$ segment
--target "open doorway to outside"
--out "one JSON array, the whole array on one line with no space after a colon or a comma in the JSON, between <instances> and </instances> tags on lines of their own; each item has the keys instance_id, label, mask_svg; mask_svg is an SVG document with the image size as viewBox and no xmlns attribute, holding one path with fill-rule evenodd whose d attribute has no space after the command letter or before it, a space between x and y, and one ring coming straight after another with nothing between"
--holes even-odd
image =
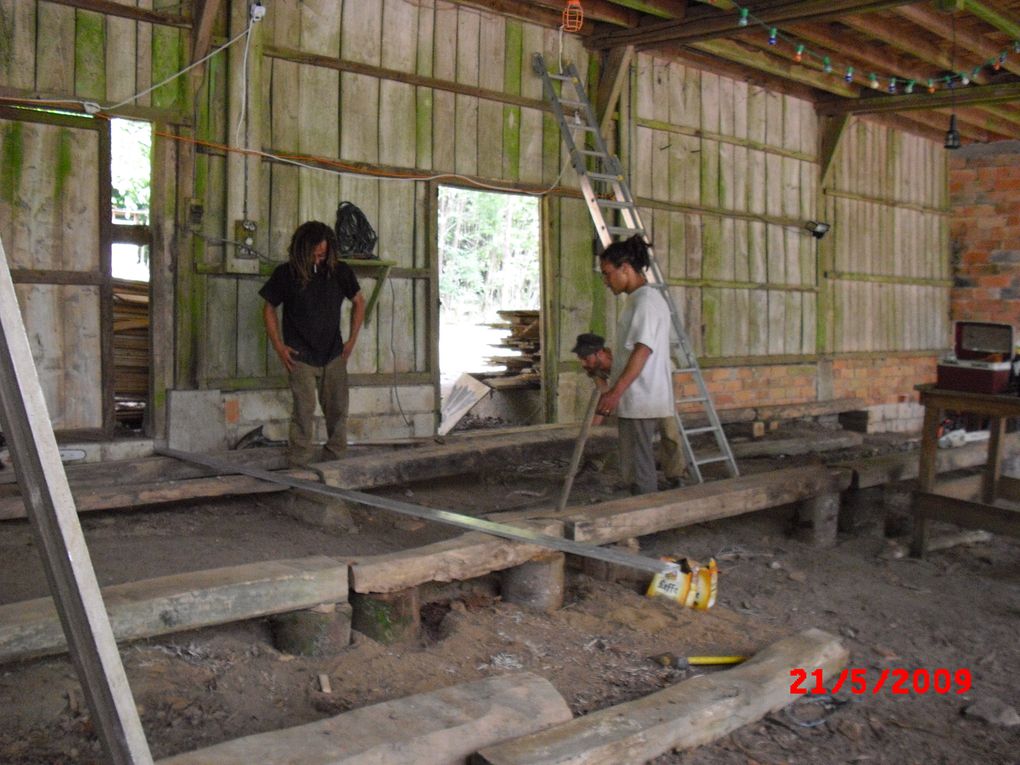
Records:
<instances>
[{"instance_id":1,"label":"open doorway to outside","mask_svg":"<svg viewBox=\"0 0 1020 765\"><path fill-rule=\"evenodd\" d=\"M136 433L144 430L149 393L150 349L149 341L150 293L149 257L151 242L150 215L152 125L148 123L114 118L111 122L111 198L112 220L111 269L113 292L113 346L115 415L118 431Z\"/></svg>"},{"instance_id":2,"label":"open doorway to outside","mask_svg":"<svg viewBox=\"0 0 1020 765\"><path fill-rule=\"evenodd\" d=\"M440 185L438 195L440 323L439 334L440 381L443 398L443 433L452 428L451 415L460 420L482 396L490 400L479 406L481 424L526 424L540 420L543 411L540 380L541 349L540 342L541 269L540 264L540 203L535 196L483 191ZM474 393L464 398L465 385Z\"/></svg>"}]
</instances>

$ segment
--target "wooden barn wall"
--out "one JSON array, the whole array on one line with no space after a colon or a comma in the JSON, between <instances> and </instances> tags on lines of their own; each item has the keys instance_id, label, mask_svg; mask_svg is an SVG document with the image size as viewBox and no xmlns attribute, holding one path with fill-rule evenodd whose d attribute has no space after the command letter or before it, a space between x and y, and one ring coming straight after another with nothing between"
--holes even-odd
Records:
<instances>
[{"instance_id":1,"label":"wooden barn wall","mask_svg":"<svg viewBox=\"0 0 1020 765\"><path fill-rule=\"evenodd\" d=\"M632 69L630 100L632 118L620 145L629 162L633 188L661 264L696 350L708 365L862 352L928 351L943 347L948 315L948 240L944 149L936 143L862 120L852 120L840 143L829 184L819 189L819 121L810 102L649 55L639 55ZM803 228L806 221L819 219L833 225L829 235L818 241Z\"/></svg>"},{"instance_id":2,"label":"wooden barn wall","mask_svg":"<svg viewBox=\"0 0 1020 765\"><path fill-rule=\"evenodd\" d=\"M535 50L557 60L557 31L441 0L273 0L252 38L248 63L248 126L240 124L242 45L210 60L200 77L182 77L117 111L156 122L154 208L155 323L167 324L155 345L170 371L155 375L164 387L282 393L283 372L264 335L257 289L283 257L293 227L309 217L332 221L338 201L351 200L364 210L379 232L378 254L395 265L350 363L356 387L406 386L425 409L439 402L426 394L437 386L437 269L432 220L437 184L479 181L536 193L558 181L564 192L543 197L544 380L558 388L547 414L570 420L583 385L570 350L575 334L591 328L611 333L616 305L592 270L592 228L586 208L574 194L577 185L530 61ZM644 218L695 346L708 366L812 361L823 355L921 352L944 345L949 297L944 157L938 145L864 121L852 120L840 143L828 186L819 189L818 122L810 103L643 53L636 58L620 109L626 129L617 136ZM190 27L185 23L154 23L78 9L47 0L0 0L0 94L117 102L176 72L190 60ZM255 261L236 257L233 226L245 213L259 225ZM214 45L244 29L247 2L224 0ZM121 5L179 13L179 0L123 0ZM563 55L588 72L588 57L579 41L567 36ZM804 221L819 217L833 224L829 235L818 243L803 230ZM274 160L229 150L244 144L294 160ZM366 292L374 286L373 271L360 270ZM418 180L381 178L379 172Z\"/></svg>"},{"instance_id":3,"label":"wooden barn wall","mask_svg":"<svg viewBox=\"0 0 1020 765\"><path fill-rule=\"evenodd\" d=\"M247 176L257 178L247 201L248 215L259 222L257 246L264 257L256 264L236 261L230 245L207 240L196 242L192 252L200 279L190 298L199 322L195 358L189 361L200 387L249 389L283 385L283 370L262 329L258 288L275 265L285 259L288 240L298 223L312 218L332 223L338 202L349 199L363 210L380 235L376 254L394 265L350 361L355 386L436 386L437 267L431 227L437 184L471 185L473 180L515 192L539 192L555 184L576 188L576 179L566 163L558 128L544 104L541 81L530 69L534 51L556 60L558 32L495 14L444 2L393 0L278 0L270 6L251 48L260 52L261 64L250 76L251 97L260 99L260 124L253 126L266 152L292 158L311 167L264 158L248 160ZM545 242L554 265L545 272L558 280L561 262L584 262L584 289L576 305L551 304L547 346L571 348L574 334L587 326L591 300L591 227L583 204L554 198L549 201ZM201 150L196 161L195 191L202 203L205 227L228 239L241 209L231 192L243 179L244 159L216 149ZM238 113L226 105L237 99L233 59L213 61L201 98L198 137L213 144L237 144ZM587 56L578 40L564 40L565 53L586 69ZM374 272L367 265L356 269L367 295L375 287ZM237 29L236 7L222 30L223 36ZM569 225L558 225L560 204L569 210ZM577 320L561 322L564 312Z\"/></svg>"},{"instance_id":4,"label":"wooden barn wall","mask_svg":"<svg viewBox=\"0 0 1020 765\"><path fill-rule=\"evenodd\" d=\"M858 119L851 123L835 157L832 183L824 189L824 218L832 224L832 230L823 243L827 296L830 308L826 330L827 347L836 353L894 351L934 351L946 347L949 336L950 267L946 153L942 145Z\"/></svg>"}]
</instances>

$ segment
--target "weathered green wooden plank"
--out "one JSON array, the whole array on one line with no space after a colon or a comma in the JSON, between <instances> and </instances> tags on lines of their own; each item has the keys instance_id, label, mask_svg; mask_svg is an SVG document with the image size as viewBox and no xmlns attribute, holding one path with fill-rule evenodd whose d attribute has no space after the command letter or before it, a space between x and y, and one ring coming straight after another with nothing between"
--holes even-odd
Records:
<instances>
[{"instance_id":1,"label":"weathered green wooden plank","mask_svg":"<svg viewBox=\"0 0 1020 765\"><path fill-rule=\"evenodd\" d=\"M398 267L415 268L415 226L410 223L416 221L415 200L415 184L401 181L380 181L379 207L378 216L373 223L379 237L376 253L384 260L396 263Z\"/></svg>"},{"instance_id":2,"label":"weathered green wooden plank","mask_svg":"<svg viewBox=\"0 0 1020 765\"><path fill-rule=\"evenodd\" d=\"M206 281L206 312L215 326L208 326L203 340L206 376L210 378L231 377L235 376L237 364L238 312L238 280L232 277L207 276Z\"/></svg>"},{"instance_id":3,"label":"weathered green wooden plank","mask_svg":"<svg viewBox=\"0 0 1020 765\"><path fill-rule=\"evenodd\" d=\"M75 16L74 75L74 92L77 97L89 99L105 99L107 93L106 72L106 51L107 45L105 19L103 14L82 10L76 10Z\"/></svg>"},{"instance_id":4,"label":"weathered green wooden plank","mask_svg":"<svg viewBox=\"0 0 1020 765\"><path fill-rule=\"evenodd\" d=\"M237 311L236 324L237 330L236 347L237 360L236 364L237 374L242 377L266 375L267 350L271 350L267 341L262 317L263 299L257 294L263 282L261 277L237 279ZM212 306L212 313L218 316L218 307Z\"/></svg>"},{"instance_id":5,"label":"weathered green wooden plank","mask_svg":"<svg viewBox=\"0 0 1020 765\"><path fill-rule=\"evenodd\" d=\"M379 160L382 164L397 167L413 168L416 164L417 132L416 123L408 118L414 113L416 106L416 98L415 89L412 85L384 80L379 83Z\"/></svg>"},{"instance_id":6,"label":"weathered green wooden plank","mask_svg":"<svg viewBox=\"0 0 1020 765\"><path fill-rule=\"evenodd\" d=\"M137 46L137 21L111 16L106 16L105 74L106 88L104 99L111 102L119 102L133 95L136 91L135 87Z\"/></svg>"},{"instance_id":7,"label":"weathered green wooden plank","mask_svg":"<svg viewBox=\"0 0 1020 765\"><path fill-rule=\"evenodd\" d=\"M504 157L503 152L503 128L504 106L494 101L478 99L477 172L484 177L497 180L503 176ZM503 17L497 17L480 24L478 50L478 83L481 87L502 92L504 85L506 28Z\"/></svg>"},{"instance_id":8,"label":"weathered green wooden plank","mask_svg":"<svg viewBox=\"0 0 1020 765\"><path fill-rule=\"evenodd\" d=\"M152 75L152 37L153 25L145 22L139 22L137 26L136 44L135 91L139 93L145 91L153 84ZM142 106L149 106L152 102L152 97L149 93L136 99L133 103ZM137 6L144 9L151 10L153 6L152 0L138 0Z\"/></svg>"},{"instance_id":9,"label":"weathered green wooden plank","mask_svg":"<svg viewBox=\"0 0 1020 765\"><path fill-rule=\"evenodd\" d=\"M685 216L679 212L671 211L668 218L670 249L666 272L667 278L683 278L686 274L687 263L686 259L687 245L686 241L687 231L685 223Z\"/></svg>"},{"instance_id":10,"label":"weathered green wooden plank","mask_svg":"<svg viewBox=\"0 0 1020 765\"><path fill-rule=\"evenodd\" d=\"M722 328L721 323L725 321L722 313L721 296L722 291L714 288L706 288L701 290L701 324L703 328L703 341L702 354L707 357L716 357L722 355Z\"/></svg>"},{"instance_id":11,"label":"weathered green wooden plank","mask_svg":"<svg viewBox=\"0 0 1020 765\"><path fill-rule=\"evenodd\" d=\"M30 91L35 87L36 57L36 3L27 3L22 0L0 0L0 83L12 88Z\"/></svg>"},{"instance_id":12,"label":"weathered green wooden plank","mask_svg":"<svg viewBox=\"0 0 1020 765\"><path fill-rule=\"evenodd\" d=\"M37 31L35 88L44 93L73 95L74 91L74 71L72 66L68 66L68 62L74 61L75 33L75 8L44 2L37 5Z\"/></svg>"},{"instance_id":13,"label":"weathered green wooden plank","mask_svg":"<svg viewBox=\"0 0 1020 765\"><path fill-rule=\"evenodd\" d=\"M153 83L162 82L182 69L186 64L184 43L182 30L164 26L157 26L152 29L152 70L151 77ZM185 103L184 93L186 78L178 77L154 90L151 95L152 106L169 110L182 109Z\"/></svg>"},{"instance_id":14,"label":"weathered green wooden plank","mask_svg":"<svg viewBox=\"0 0 1020 765\"><path fill-rule=\"evenodd\" d=\"M383 26L383 0L359 0L355 2L345 2L342 15L340 55L343 59L366 64L378 66L382 62ZM414 54L412 49L404 54ZM392 52L389 54L398 56L401 54ZM402 34L405 30L395 30Z\"/></svg>"},{"instance_id":15,"label":"weathered green wooden plank","mask_svg":"<svg viewBox=\"0 0 1020 765\"><path fill-rule=\"evenodd\" d=\"M505 23L505 33L504 88L507 93L518 95L522 93L522 73L527 72L532 76L529 63L530 54L523 49L524 35L522 23L508 18ZM520 179L522 112L521 107L507 105L503 106L502 138L502 177L508 180L515 181Z\"/></svg>"}]
</instances>

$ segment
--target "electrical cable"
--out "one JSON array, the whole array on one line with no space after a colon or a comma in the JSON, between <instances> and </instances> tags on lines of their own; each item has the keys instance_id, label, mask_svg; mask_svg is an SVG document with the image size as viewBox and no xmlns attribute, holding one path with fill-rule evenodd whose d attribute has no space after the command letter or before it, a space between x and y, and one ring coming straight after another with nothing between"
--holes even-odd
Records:
<instances>
[{"instance_id":1,"label":"electrical cable","mask_svg":"<svg viewBox=\"0 0 1020 765\"><path fill-rule=\"evenodd\" d=\"M342 201L337 209L334 232L336 235L341 257L370 258L378 240L376 233L360 208L348 201Z\"/></svg>"}]
</instances>

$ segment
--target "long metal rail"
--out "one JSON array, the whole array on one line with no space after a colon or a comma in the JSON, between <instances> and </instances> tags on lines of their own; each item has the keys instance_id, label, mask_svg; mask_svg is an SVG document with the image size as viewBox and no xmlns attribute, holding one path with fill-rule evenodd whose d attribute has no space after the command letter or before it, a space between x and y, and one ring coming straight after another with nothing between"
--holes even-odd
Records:
<instances>
[{"instance_id":1,"label":"long metal rail","mask_svg":"<svg viewBox=\"0 0 1020 765\"><path fill-rule=\"evenodd\" d=\"M359 491L334 487L303 479L299 479L252 467L233 464L202 455L156 446L155 453L213 469L224 474L237 473L274 483L319 494L336 497L422 519L479 532L515 541L533 544L563 552L616 564L651 573L674 573L679 569L676 564L634 554L618 548L605 548L523 529L445 510L424 507Z\"/></svg>"}]
</instances>

